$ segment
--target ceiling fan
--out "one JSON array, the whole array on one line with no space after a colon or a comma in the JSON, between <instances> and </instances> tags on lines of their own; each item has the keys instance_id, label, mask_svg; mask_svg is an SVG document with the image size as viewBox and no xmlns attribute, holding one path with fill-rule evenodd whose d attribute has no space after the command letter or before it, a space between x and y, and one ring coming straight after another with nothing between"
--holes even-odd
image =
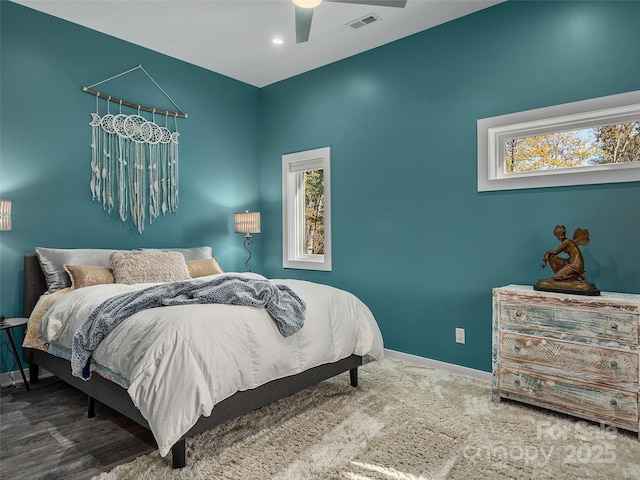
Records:
<instances>
[{"instance_id":1,"label":"ceiling fan","mask_svg":"<svg viewBox=\"0 0 640 480\"><path fill-rule=\"evenodd\" d=\"M307 42L309 37L314 8L324 1L326 2L343 3L366 5L391 7L404 8L406 4L407 0L291 0L295 6L296 44Z\"/></svg>"}]
</instances>

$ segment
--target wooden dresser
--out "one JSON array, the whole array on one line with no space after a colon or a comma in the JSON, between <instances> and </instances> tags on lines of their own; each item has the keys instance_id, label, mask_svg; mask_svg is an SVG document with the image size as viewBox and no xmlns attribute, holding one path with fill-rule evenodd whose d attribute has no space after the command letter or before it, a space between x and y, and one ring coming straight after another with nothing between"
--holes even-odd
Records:
<instances>
[{"instance_id":1,"label":"wooden dresser","mask_svg":"<svg viewBox=\"0 0 640 480\"><path fill-rule=\"evenodd\" d=\"M508 398L633 431L640 433L639 407L640 381L639 365L640 361L639 333L640 329L640 295L602 292L601 296L586 296L534 291L531 286L511 285L493 289L493 400Z\"/></svg>"}]
</instances>

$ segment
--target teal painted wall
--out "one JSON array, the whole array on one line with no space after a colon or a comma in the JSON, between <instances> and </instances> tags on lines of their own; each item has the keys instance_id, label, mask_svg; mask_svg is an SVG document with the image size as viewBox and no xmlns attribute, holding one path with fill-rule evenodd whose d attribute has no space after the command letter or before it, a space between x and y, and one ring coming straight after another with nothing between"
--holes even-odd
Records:
<instances>
[{"instance_id":1,"label":"teal painted wall","mask_svg":"<svg viewBox=\"0 0 640 480\"><path fill-rule=\"evenodd\" d=\"M591 245L583 248L588 278L603 290L640 293L640 183L632 183L481 193L476 189L476 121L482 118L640 89L640 65L637 48L640 43L640 2L516 2L508 2L263 89L261 94L263 122L260 145L263 222L263 269L271 277L294 277L324 282L353 291L370 306L383 332L387 348L487 371L491 368L491 288L513 283L530 285L551 275L539 267L544 252L558 245L551 232L556 224L565 224L571 232L578 226L590 230ZM332 147L333 272L311 272L281 269L281 154L326 146ZM466 328L466 345L455 344L455 327Z\"/></svg>"},{"instance_id":2,"label":"teal painted wall","mask_svg":"<svg viewBox=\"0 0 640 480\"><path fill-rule=\"evenodd\" d=\"M512 283L531 284L550 273L538 267L544 251L558 245L551 232L557 223L589 229L592 243L583 249L589 277L603 290L640 292L640 183L481 193L476 192L476 120L480 118L640 89L640 63L636 62L640 33L640 2L508 2L300 76L259 89L93 31L2 1L0 196L13 199L13 231L0 233L0 299L3 313L14 317L21 313L22 255L37 246L118 248L211 245L225 270L243 269L245 254L239 237L233 233L232 213L243 207L262 210L263 233L254 237L254 267L268 276L300 278L327 283L353 291L371 307L381 327L388 348L483 370L490 370L491 328L491 287ZM95 99L80 89L141 63L190 117L180 122L180 207L177 213L160 219L139 236L133 227L105 214L100 205L92 203L89 190L90 112L95 111ZM327 146L332 146L333 272L313 272L281 269L281 154ZM173 109L142 75L107 83L111 95ZM454 344L454 328L466 328L467 345ZM3 343L2 372L8 369Z\"/></svg>"},{"instance_id":3,"label":"teal painted wall","mask_svg":"<svg viewBox=\"0 0 640 480\"><path fill-rule=\"evenodd\" d=\"M0 311L7 316L22 316L22 256L38 246L88 248L183 247L211 245L224 270L243 270L245 254L241 235L233 234L233 212L259 206L258 149L259 109L259 89L192 65L9 2L1 1L1 96L0 197L13 201L13 230L0 233ZM90 174L91 112L95 112L95 97L82 91L81 87L96 83L140 64L188 115L188 119L178 120L180 167L180 203L177 212L159 218L139 235L133 223L122 223L117 215L108 215L99 203L92 202L89 186ZM142 72L138 71L96 87L112 96L154 107L171 110L176 109ZM14 369L6 348L7 338L2 333L2 372ZM252 265L260 266L260 237L256 236ZM106 101L100 100L101 113L106 109ZM117 106L112 104L109 111L117 114ZM155 118L162 125L165 119ZM124 109L130 115L136 111Z\"/></svg>"}]
</instances>

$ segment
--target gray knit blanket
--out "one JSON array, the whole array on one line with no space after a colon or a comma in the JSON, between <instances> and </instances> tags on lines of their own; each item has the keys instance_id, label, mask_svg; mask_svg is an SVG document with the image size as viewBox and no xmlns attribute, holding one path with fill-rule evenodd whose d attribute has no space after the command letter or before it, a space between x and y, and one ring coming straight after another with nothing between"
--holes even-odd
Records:
<instances>
[{"instance_id":1,"label":"gray knit blanket","mask_svg":"<svg viewBox=\"0 0 640 480\"><path fill-rule=\"evenodd\" d=\"M90 356L99 343L111 330L125 319L142 310L164 306L176 305L216 303L260 307L265 308L274 320L280 333L287 338L303 327L306 304L286 285L276 285L268 280L249 278L236 275L224 275L209 281L184 281L163 284L111 297L99 305L82 324L73 336L71 359L72 374L87 381L90 377Z\"/></svg>"}]
</instances>

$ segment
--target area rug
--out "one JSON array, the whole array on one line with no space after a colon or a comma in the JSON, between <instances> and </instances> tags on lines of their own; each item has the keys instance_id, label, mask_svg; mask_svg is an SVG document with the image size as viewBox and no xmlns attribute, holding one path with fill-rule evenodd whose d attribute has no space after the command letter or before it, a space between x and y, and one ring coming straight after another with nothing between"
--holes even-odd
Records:
<instances>
[{"instance_id":1,"label":"area rug","mask_svg":"<svg viewBox=\"0 0 640 480\"><path fill-rule=\"evenodd\" d=\"M511 402L493 403L490 383L393 359L360 367L360 387L352 388L345 374L216 428L187 441L187 467L172 471L169 457L163 458L156 453L143 456L93 478L97 480L135 479L328 480L561 479L640 479L640 443L636 434Z\"/></svg>"}]
</instances>

